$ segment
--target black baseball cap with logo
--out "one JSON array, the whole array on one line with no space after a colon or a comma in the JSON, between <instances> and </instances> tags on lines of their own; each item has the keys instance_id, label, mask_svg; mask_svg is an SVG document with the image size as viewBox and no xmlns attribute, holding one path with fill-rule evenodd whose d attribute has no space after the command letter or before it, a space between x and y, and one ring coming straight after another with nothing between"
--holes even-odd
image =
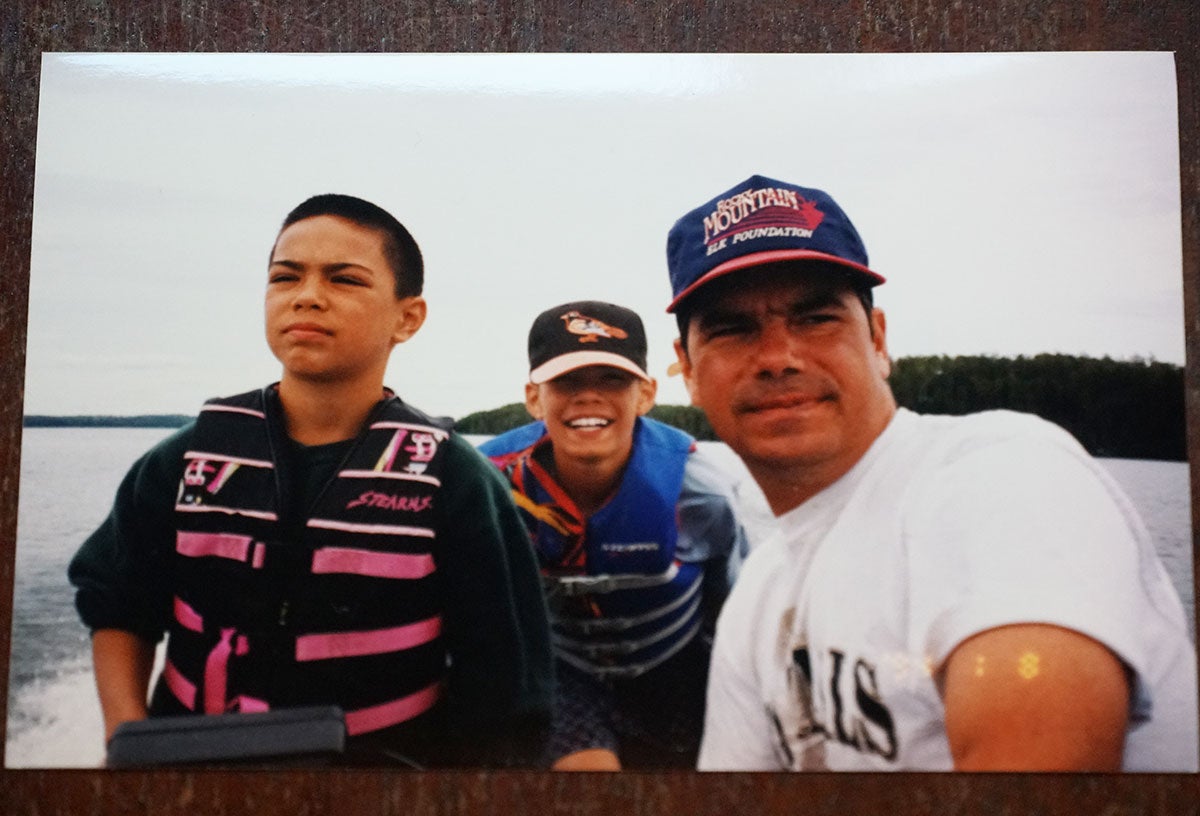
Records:
<instances>
[{"instance_id":1,"label":"black baseball cap with logo","mask_svg":"<svg viewBox=\"0 0 1200 816\"><path fill-rule=\"evenodd\" d=\"M530 383L541 384L578 368L595 365L610 366L627 371L644 380L651 380L647 372L647 342L643 322L636 313L626 308L602 301L587 300L566 303L544 311L535 320L529 333L528 350L530 369Z\"/></svg>"}]
</instances>

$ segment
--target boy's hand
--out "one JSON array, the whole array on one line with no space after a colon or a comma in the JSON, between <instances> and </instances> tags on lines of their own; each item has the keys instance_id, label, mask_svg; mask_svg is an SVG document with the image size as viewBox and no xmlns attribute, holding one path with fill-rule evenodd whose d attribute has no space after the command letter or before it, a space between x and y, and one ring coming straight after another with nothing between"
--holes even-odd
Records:
<instances>
[{"instance_id":1,"label":"boy's hand","mask_svg":"<svg viewBox=\"0 0 1200 816\"><path fill-rule=\"evenodd\" d=\"M147 718L147 694L154 656L154 646L133 633L114 629L101 629L93 632L92 643L93 661L98 693L105 723L105 741L109 740L118 725L124 722Z\"/></svg>"}]
</instances>

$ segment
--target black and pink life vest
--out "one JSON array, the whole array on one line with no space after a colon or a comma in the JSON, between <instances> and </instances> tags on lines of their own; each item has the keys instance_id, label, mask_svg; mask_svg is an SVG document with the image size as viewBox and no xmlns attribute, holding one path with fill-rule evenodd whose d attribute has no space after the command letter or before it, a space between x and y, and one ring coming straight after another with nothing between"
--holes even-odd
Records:
<instances>
[{"instance_id":1,"label":"black and pink life vest","mask_svg":"<svg viewBox=\"0 0 1200 816\"><path fill-rule=\"evenodd\" d=\"M355 735L401 724L435 707L446 667L433 514L449 430L390 394L374 410L365 428L292 535L280 524L282 424L264 390L207 402L197 420L175 507L177 534L173 565L176 594L162 683L184 709L195 712L256 711L312 704L339 704L345 712L348 734Z\"/></svg>"},{"instance_id":2,"label":"black and pink life vest","mask_svg":"<svg viewBox=\"0 0 1200 816\"><path fill-rule=\"evenodd\" d=\"M676 508L681 494L686 463L695 442L688 434L654 420L638 417L631 454L617 492L592 516L584 518L561 486L537 460L536 451L550 443L543 422L534 422L486 441L480 448L509 478L517 504L529 528L541 563L550 611L556 657L574 667L598 677L637 677L672 657L698 635L702 625L701 600L704 564L680 561L676 556L678 533Z\"/></svg>"}]
</instances>

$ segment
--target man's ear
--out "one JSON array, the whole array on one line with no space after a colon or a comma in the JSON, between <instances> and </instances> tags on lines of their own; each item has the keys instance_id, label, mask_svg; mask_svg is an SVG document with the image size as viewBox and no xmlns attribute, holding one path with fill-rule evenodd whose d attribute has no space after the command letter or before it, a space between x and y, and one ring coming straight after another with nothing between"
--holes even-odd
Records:
<instances>
[{"instance_id":1,"label":"man's ear","mask_svg":"<svg viewBox=\"0 0 1200 816\"><path fill-rule=\"evenodd\" d=\"M540 386L533 383L525 383L525 405L528 412L534 419L541 420L545 418L544 410L540 398Z\"/></svg>"},{"instance_id":2,"label":"man's ear","mask_svg":"<svg viewBox=\"0 0 1200 816\"><path fill-rule=\"evenodd\" d=\"M879 373L886 380L890 374L891 364L886 341L886 317L884 311L878 308L873 308L871 315L871 320L873 332L873 342Z\"/></svg>"},{"instance_id":3,"label":"man's ear","mask_svg":"<svg viewBox=\"0 0 1200 816\"><path fill-rule=\"evenodd\" d=\"M698 402L693 380L690 359L683 345L682 339L676 338L674 342L674 347L677 357L677 368L683 377L684 383L688 391L693 406L701 407Z\"/></svg>"},{"instance_id":4,"label":"man's ear","mask_svg":"<svg viewBox=\"0 0 1200 816\"><path fill-rule=\"evenodd\" d=\"M636 407L638 416L644 415L654 407L657 391L657 382L653 378L646 380L639 378L635 381L638 388L638 398Z\"/></svg>"},{"instance_id":5,"label":"man's ear","mask_svg":"<svg viewBox=\"0 0 1200 816\"><path fill-rule=\"evenodd\" d=\"M409 296L398 300L396 304L396 321L392 338L393 344L399 344L405 342L415 335L425 321L427 314L427 304L424 298L420 296Z\"/></svg>"}]
</instances>

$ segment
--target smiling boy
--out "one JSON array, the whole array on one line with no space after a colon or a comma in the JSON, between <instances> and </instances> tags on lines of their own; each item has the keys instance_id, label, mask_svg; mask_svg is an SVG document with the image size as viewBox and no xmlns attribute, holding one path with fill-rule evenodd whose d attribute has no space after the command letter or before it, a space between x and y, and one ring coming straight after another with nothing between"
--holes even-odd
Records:
<instances>
[{"instance_id":1,"label":"smiling boy","mask_svg":"<svg viewBox=\"0 0 1200 816\"><path fill-rule=\"evenodd\" d=\"M612 770L643 767L692 767L698 746L709 651L707 636L746 546L744 534L732 511L731 484L689 435L644 416L654 404L657 383L646 373L646 339L641 319L629 309L598 301L580 301L551 308L537 317L529 334L530 381L525 386L525 405L535 422L491 439L480 448L507 474L537 549L551 603L559 686L549 761L560 770Z\"/></svg>"},{"instance_id":2,"label":"smiling boy","mask_svg":"<svg viewBox=\"0 0 1200 816\"><path fill-rule=\"evenodd\" d=\"M405 228L385 210L351 196L323 195L306 200L287 216L270 255L265 302L266 341L283 368L278 384L206 403L196 421L166 439L135 463L119 489L111 514L79 550L70 567L80 616L92 630L95 672L108 737L120 723L157 715L262 711L334 703L345 711L349 762L455 765L518 760L513 735L533 735L548 712L552 674L545 606L527 537L502 478L445 422L406 405L382 384L391 350L417 333L426 317L421 252ZM166 665L147 704L154 643L167 633Z\"/></svg>"}]
</instances>

